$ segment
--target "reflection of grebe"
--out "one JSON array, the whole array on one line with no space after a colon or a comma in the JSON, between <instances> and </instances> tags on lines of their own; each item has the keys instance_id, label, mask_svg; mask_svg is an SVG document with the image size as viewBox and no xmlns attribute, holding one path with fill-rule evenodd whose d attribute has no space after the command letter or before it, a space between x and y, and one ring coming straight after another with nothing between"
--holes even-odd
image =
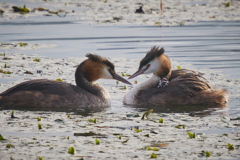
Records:
<instances>
[{"instance_id":1,"label":"reflection of grebe","mask_svg":"<svg viewBox=\"0 0 240 160\"><path fill-rule=\"evenodd\" d=\"M153 47L146 55L141 61L138 71L128 78L130 79L142 74L153 73L153 76L148 80L136 86L127 93L124 98L123 103L133 105L200 105L221 106L225 105L228 101L227 95L227 91L223 89L213 90L209 84L202 80L203 78L200 73L196 73L192 71L184 69L171 70L171 63L168 57L164 53L164 48Z\"/></svg>"},{"instance_id":2,"label":"reflection of grebe","mask_svg":"<svg viewBox=\"0 0 240 160\"><path fill-rule=\"evenodd\" d=\"M0 106L5 107L11 107L13 108L22 107L79 107L110 106L110 97L109 93L105 89L98 85L93 83L95 81L101 78L106 79L115 79L128 84L132 84L126 80L115 73L114 65L109 61L105 58L92 54L87 54L88 59L82 62L77 68L75 74L75 79L77 86L62 82L55 81L42 79L34 80L27 81L19 84L7 90L0 94Z\"/></svg>"}]
</instances>

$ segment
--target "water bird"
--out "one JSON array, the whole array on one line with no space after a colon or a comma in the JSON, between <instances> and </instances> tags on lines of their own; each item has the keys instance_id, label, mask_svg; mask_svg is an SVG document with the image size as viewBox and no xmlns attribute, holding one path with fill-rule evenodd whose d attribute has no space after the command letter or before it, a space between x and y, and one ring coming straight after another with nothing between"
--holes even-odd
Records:
<instances>
[{"instance_id":1,"label":"water bird","mask_svg":"<svg viewBox=\"0 0 240 160\"><path fill-rule=\"evenodd\" d=\"M139 9L136 9L135 13L139 13L144 14L144 12L142 8L142 7L141 5Z\"/></svg>"},{"instance_id":2,"label":"water bird","mask_svg":"<svg viewBox=\"0 0 240 160\"><path fill-rule=\"evenodd\" d=\"M97 80L101 78L104 79L115 79L127 84L132 84L117 74L116 73L114 64L105 58L98 55L92 54L88 53L90 54L86 54L87 59L82 62L76 69L75 74L75 79L76 85L74 85L64 82L50 80L44 79L39 79L27 81L23 82L12 87L8 89L0 94L0 106L5 108L9 108L16 109L23 107L47 107L51 108L58 107L105 107L110 106L110 97L109 92L102 87L94 83Z\"/></svg>"},{"instance_id":3,"label":"water bird","mask_svg":"<svg viewBox=\"0 0 240 160\"><path fill-rule=\"evenodd\" d=\"M129 77L129 79L136 77L141 74L146 74L153 73L152 77L146 81L137 85L128 92L124 97L123 102L124 104L135 105L150 106L148 105L171 106L204 105L212 107L222 106L227 104L228 100L227 91L223 89L214 90L206 81L202 74L191 70L184 69L180 69L172 70L171 65L170 59L164 54L164 49L155 46L151 48L151 49L141 61L138 70L134 74Z\"/></svg>"}]
</instances>

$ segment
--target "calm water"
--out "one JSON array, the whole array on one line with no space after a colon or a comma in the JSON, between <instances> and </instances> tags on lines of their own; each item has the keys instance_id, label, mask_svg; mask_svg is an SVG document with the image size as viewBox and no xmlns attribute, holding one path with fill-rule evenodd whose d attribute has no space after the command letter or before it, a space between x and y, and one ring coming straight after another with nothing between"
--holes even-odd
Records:
<instances>
[{"instance_id":1,"label":"calm water","mask_svg":"<svg viewBox=\"0 0 240 160\"><path fill-rule=\"evenodd\" d=\"M74 57L82 57L87 53L96 53L108 57L115 57L126 58L141 59L150 48L155 45L165 48L167 55L173 60L194 65L197 68L201 68L214 69L218 73L226 74L226 78L235 79L240 79L240 74L239 70L240 66L240 22L199 22L188 26L166 27L134 26L107 26L103 25L97 26L86 25L74 19L74 17L68 16L64 18L56 17L37 17L25 19L17 19L0 23L0 42L24 42L33 44L37 43L44 44L53 44L58 46L54 48L49 48L33 50L20 50L14 49L8 50L9 52L31 54L40 54L49 57L59 58ZM234 116L240 115L238 108L240 100L235 98L230 101L229 113ZM2 47L1 51L5 51Z\"/></svg>"}]
</instances>

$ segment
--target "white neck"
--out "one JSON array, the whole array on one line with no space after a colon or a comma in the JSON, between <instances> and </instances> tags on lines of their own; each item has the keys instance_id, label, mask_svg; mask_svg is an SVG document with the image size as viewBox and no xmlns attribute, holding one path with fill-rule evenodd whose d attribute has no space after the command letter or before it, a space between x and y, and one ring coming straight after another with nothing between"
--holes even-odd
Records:
<instances>
[{"instance_id":1,"label":"white neck","mask_svg":"<svg viewBox=\"0 0 240 160\"><path fill-rule=\"evenodd\" d=\"M142 89L147 89L151 87L157 86L159 83L160 77L159 77L154 74L153 75L149 80L148 78L148 80L141 83L135 86L124 96L123 103L125 104L134 105L135 103L135 97L139 91L144 90Z\"/></svg>"}]
</instances>

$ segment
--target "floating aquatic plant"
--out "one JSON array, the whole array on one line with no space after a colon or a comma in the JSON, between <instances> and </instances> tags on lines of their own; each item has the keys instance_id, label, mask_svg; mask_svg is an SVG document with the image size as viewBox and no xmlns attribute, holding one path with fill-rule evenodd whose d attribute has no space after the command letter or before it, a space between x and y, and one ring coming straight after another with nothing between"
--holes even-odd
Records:
<instances>
[{"instance_id":1,"label":"floating aquatic plant","mask_svg":"<svg viewBox=\"0 0 240 160\"><path fill-rule=\"evenodd\" d=\"M174 126L176 127L174 128L181 129L181 127L179 126Z\"/></svg>"},{"instance_id":2,"label":"floating aquatic plant","mask_svg":"<svg viewBox=\"0 0 240 160\"><path fill-rule=\"evenodd\" d=\"M119 83L118 79L116 82L117 86Z\"/></svg>"},{"instance_id":3,"label":"floating aquatic plant","mask_svg":"<svg viewBox=\"0 0 240 160\"><path fill-rule=\"evenodd\" d=\"M22 47L27 45L27 43L23 43L21 42L18 44Z\"/></svg>"},{"instance_id":4,"label":"floating aquatic plant","mask_svg":"<svg viewBox=\"0 0 240 160\"><path fill-rule=\"evenodd\" d=\"M60 78L56 79L56 81L58 81L62 82L63 80Z\"/></svg>"},{"instance_id":5,"label":"floating aquatic plant","mask_svg":"<svg viewBox=\"0 0 240 160\"><path fill-rule=\"evenodd\" d=\"M137 132L142 132L142 128L141 130L139 130L135 128L134 130Z\"/></svg>"},{"instance_id":6,"label":"floating aquatic plant","mask_svg":"<svg viewBox=\"0 0 240 160\"><path fill-rule=\"evenodd\" d=\"M119 138L120 140L122 137L120 133Z\"/></svg>"},{"instance_id":7,"label":"floating aquatic plant","mask_svg":"<svg viewBox=\"0 0 240 160\"><path fill-rule=\"evenodd\" d=\"M0 140L5 140L2 136L0 133Z\"/></svg>"},{"instance_id":8,"label":"floating aquatic plant","mask_svg":"<svg viewBox=\"0 0 240 160\"><path fill-rule=\"evenodd\" d=\"M230 7L231 5L230 1L229 3L228 1L225 5L225 7Z\"/></svg>"},{"instance_id":9,"label":"floating aquatic plant","mask_svg":"<svg viewBox=\"0 0 240 160\"><path fill-rule=\"evenodd\" d=\"M147 119L148 117L153 111L153 109L152 109L148 111L143 114L141 120L144 120L146 116Z\"/></svg>"},{"instance_id":10,"label":"floating aquatic plant","mask_svg":"<svg viewBox=\"0 0 240 160\"><path fill-rule=\"evenodd\" d=\"M159 123L163 123L163 118L161 118L160 120L159 118Z\"/></svg>"},{"instance_id":11,"label":"floating aquatic plant","mask_svg":"<svg viewBox=\"0 0 240 160\"><path fill-rule=\"evenodd\" d=\"M39 160L46 160L44 159L40 156L39 155Z\"/></svg>"},{"instance_id":12,"label":"floating aquatic plant","mask_svg":"<svg viewBox=\"0 0 240 160\"><path fill-rule=\"evenodd\" d=\"M178 65L177 68L180 69L182 68Z\"/></svg>"},{"instance_id":13,"label":"floating aquatic plant","mask_svg":"<svg viewBox=\"0 0 240 160\"><path fill-rule=\"evenodd\" d=\"M143 136L148 137L149 137L149 134L147 134Z\"/></svg>"},{"instance_id":14,"label":"floating aquatic plant","mask_svg":"<svg viewBox=\"0 0 240 160\"><path fill-rule=\"evenodd\" d=\"M1 54L0 55L0 56L4 56L5 58L5 53Z\"/></svg>"},{"instance_id":15,"label":"floating aquatic plant","mask_svg":"<svg viewBox=\"0 0 240 160\"><path fill-rule=\"evenodd\" d=\"M70 136L68 136L67 138L69 141Z\"/></svg>"},{"instance_id":16,"label":"floating aquatic plant","mask_svg":"<svg viewBox=\"0 0 240 160\"><path fill-rule=\"evenodd\" d=\"M89 123L90 122L96 123L97 121L96 117L93 121L93 119L88 119Z\"/></svg>"},{"instance_id":17,"label":"floating aquatic plant","mask_svg":"<svg viewBox=\"0 0 240 160\"><path fill-rule=\"evenodd\" d=\"M69 114L67 116L69 119L71 115Z\"/></svg>"},{"instance_id":18,"label":"floating aquatic plant","mask_svg":"<svg viewBox=\"0 0 240 160\"><path fill-rule=\"evenodd\" d=\"M121 143L127 143L129 140L129 138L124 141Z\"/></svg>"},{"instance_id":19,"label":"floating aquatic plant","mask_svg":"<svg viewBox=\"0 0 240 160\"><path fill-rule=\"evenodd\" d=\"M136 80L135 79L134 84L137 84L139 82Z\"/></svg>"},{"instance_id":20,"label":"floating aquatic plant","mask_svg":"<svg viewBox=\"0 0 240 160\"><path fill-rule=\"evenodd\" d=\"M96 145L100 145L100 141L96 138L95 139Z\"/></svg>"},{"instance_id":21,"label":"floating aquatic plant","mask_svg":"<svg viewBox=\"0 0 240 160\"><path fill-rule=\"evenodd\" d=\"M149 150L153 150L152 149L149 145L147 149Z\"/></svg>"},{"instance_id":22,"label":"floating aquatic plant","mask_svg":"<svg viewBox=\"0 0 240 160\"><path fill-rule=\"evenodd\" d=\"M130 74L126 74L126 76L130 77L131 75Z\"/></svg>"},{"instance_id":23,"label":"floating aquatic plant","mask_svg":"<svg viewBox=\"0 0 240 160\"><path fill-rule=\"evenodd\" d=\"M211 155L212 154L208 151L205 152L206 156L206 157L210 157Z\"/></svg>"},{"instance_id":24,"label":"floating aquatic plant","mask_svg":"<svg viewBox=\"0 0 240 160\"><path fill-rule=\"evenodd\" d=\"M157 158L157 155L154 153L152 153L151 158Z\"/></svg>"},{"instance_id":25,"label":"floating aquatic plant","mask_svg":"<svg viewBox=\"0 0 240 160\"><path fill-rule=\"evenodd\" d=\"M154 147L153 148L154 151L159 151L159 149Z\"/></svg>"},{"instance_id":26,"label":"floating aquatic plant","mask_svg":"<svg viewBox=\"0 0 240 160\"><path fill-rule=\"evenodd\" d=\"M41 118L39 117L36 118L38 119L36 120L41 121Z\"/></svg>"},{"instance_id":27,"label":"floating aquatic plant","mask_svg":"<svg viewBox=\"0 0 240 160\"><path fill-rule=\"evenodd\" d=\"M68 151L69 154L74 154L75 152L75 148L74 147L70 147Z\"/></svg>"},{"instance_id":28,"label":"floating aquatic plant","mask_svg":"<svg viewBox=\"0 0 240 160\"><path fill-rule=\"evenodd\" d=\"M40 62L40 59L36 58L32 61L39 62Z\"/></svg>"},{"instance_id":29,"label":"floating aquatic plant","mask_svg":"<svg viewBox=\"0 0 240 160\"><path fill-rule=\"evenodd\" d=\"M7 143L6 148L15 148L15 145L9 144L8 145Z\"/></svg>"},{"instance_id":30,"label":"floating aquatic plant","mask_svg":"<svg viewBox=\"0 0 240 160\"><path fill-rule=\"evenodd\" d=\"M11 118L16 118L14 115L15 111L13 110L12 109Z\"/></svg>"},{"instance_id":31,"label":"floating aquatic plant","mask_svg":"<svg viewBox=\"0 0 240 160\"><path fill-rule=\"evenodd\" d=\"M234 148L233 144L228 143L228 149L230 150L234 150Z\"/></svg>"},{"instance_id":32,"label":"floating aquatic plant","mask_svg":"<svg viewBox=\"0 0 240 160\"><path fill-rule=\"evenodd\" d=\"M122 72L121 71L122 76L124 76L126 75Z\"/></svg>"},{"instance_id":33,"label":"floating aquatic plant","mask_svg":"<svg viewBox=\"0 0 240 160\"><path fill-rule=\"evenodd\" d=\"M43 127L39 122L38 125L38 129L40 129L38 130L43 129Z\"/></svg>"},{"instance_id":34,"label":"floating aquatic plant","mask_svg":"<svg viewBox=\"0 0 240 160\"><path fill-rule=\"evenodd\" d=\"M193 133L187 132L189 136L190 139L195 138L196 138L196 133L195 132Z\"/></svg>"}]
</instances>

